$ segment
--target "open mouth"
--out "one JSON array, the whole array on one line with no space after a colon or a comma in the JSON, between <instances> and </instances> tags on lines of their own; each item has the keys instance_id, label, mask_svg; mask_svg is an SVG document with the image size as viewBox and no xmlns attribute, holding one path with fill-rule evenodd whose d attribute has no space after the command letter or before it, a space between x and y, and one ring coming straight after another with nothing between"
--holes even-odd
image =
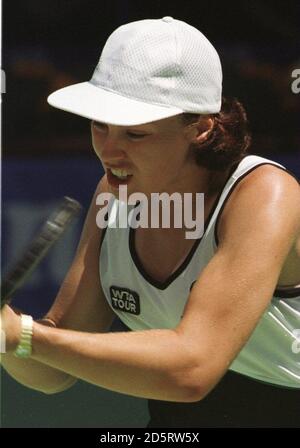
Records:
<instances>
[{"instance_id":1,"label":"open mouth","mask_svg":"<svg viewBox=\"0 0 300 448\"><path fill-rule=\"evenodd\" d=\"M133 176L133 175L128 173L124 170L118 169L108 168L107 171L107 179L109 184L114 187L118 187L120 185L127 185Z\"/></svg>"}]
</instances>

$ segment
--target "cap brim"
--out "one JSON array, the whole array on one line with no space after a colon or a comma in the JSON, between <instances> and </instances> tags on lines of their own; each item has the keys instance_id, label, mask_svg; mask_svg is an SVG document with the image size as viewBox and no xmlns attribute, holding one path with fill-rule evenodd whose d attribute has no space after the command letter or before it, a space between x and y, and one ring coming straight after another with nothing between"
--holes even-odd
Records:
<instances>
[{"instance_id":1,"label":"cap brim","mask_svg":"<svg viewBox=\"0 0 300 448\"><path fill-rule=\"evenodd\" d=\"M89 119L114 125L127 126L142 124L174 116L182 113L183 111L177 108L150 104L137 100L131 99L113 92L96 86L90 82L83 82L66 87L56 91L49 96L47 100L51 106L64 110Z\"/></svg>"}]
</instances>

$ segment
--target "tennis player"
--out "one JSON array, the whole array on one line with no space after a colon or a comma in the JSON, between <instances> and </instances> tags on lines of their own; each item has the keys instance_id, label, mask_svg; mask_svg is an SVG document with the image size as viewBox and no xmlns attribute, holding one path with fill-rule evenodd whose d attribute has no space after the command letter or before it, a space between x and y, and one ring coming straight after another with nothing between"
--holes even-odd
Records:
<instances>
[{"instance_id":1,"label":"tennis player","mask_svg":"<svg viewBox=\"0 0 300 448\"><path fill-rule=\"evenodd\" d=\"M64 88L53 93L48 100L51 105L90 119L93 147L105 170L91 203L75 258L52 307L41 322L33 322L30 316L18 315L7 305L2 312L2 324L6 334L7 350L2 363L7 372L19 382L31 388L50 394L64 390L80 379L113 391L149 399L150 427L300 426L300 190L298 181L276 162L247 153L250 143L245 110L237 100L222 99L222 69L217 51L201 32L180 20L165 18L138 21L121 26L109 37L91 80ZM187 225L177 226L174 217L168 227L133 226L131 220L122 228L116 224L118 213L128 204L117 196L121 186L127 189L127 196L138 192L151 200L151 193L192 194L192 205L196 206L195 194L204 193L204 215L204 233L196 238L186 238ZM109 225L100 229L97 218L104 208L103 193L114 195L107 212ZM117 333L108 331L116 315L123 322L125 330ZM129 211L140 211L141 203L137 202Z\"/></svg>"}]
</instances>

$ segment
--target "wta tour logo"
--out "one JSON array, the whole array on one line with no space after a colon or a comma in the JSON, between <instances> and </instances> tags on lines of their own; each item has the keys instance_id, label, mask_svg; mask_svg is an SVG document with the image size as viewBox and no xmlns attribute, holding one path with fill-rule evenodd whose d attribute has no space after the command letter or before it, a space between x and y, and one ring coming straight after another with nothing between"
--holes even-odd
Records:
<instances>
[{"instance_id":1,"label":"wta tour logo","mask_svg":"<svg viewBox=\"0 0 300 448\"><path fill-rule=\"evenodd\" d=\"M117 310L129 313L135 315L140 315L140 299L138 293L130 289L117 286L110 286L110 295L112 307Z\"/></svg>"},{"instance_id":2,"label":"wta tour logo","mask_svg":"<svg viewBox=\"0 0 300 448\"><path fill-rule=\"evenodd\" d=\"M130 227L135 229L139 227L146 228L179 228L192 229L194 230L185 232L185 239L197 239L203 236L204 230L204 193L198 193L194 194L190 193L181 194L177 192L171 194L165 193L151 193L150 201L144 193L138 192L127 195L127 185L119 185L119 192L118 201L115 200L115 196L111 193L100 193L96 199L96 204L102 206L97 214L96 219L97 226L102 229L107 227L112 228L125 228ZM133 206L130 210L128 211L129 206Z\"/></svg>"}]
</instances>

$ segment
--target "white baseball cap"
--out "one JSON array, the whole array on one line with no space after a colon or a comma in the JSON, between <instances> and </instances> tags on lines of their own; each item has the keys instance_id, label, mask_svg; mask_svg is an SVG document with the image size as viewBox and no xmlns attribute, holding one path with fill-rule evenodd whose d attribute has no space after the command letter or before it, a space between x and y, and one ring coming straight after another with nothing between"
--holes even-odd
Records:
<instances>
[{"instance_id":1,"label":"white baseball cap","mask_svg":"<svg viewBox=\"0 0 300 448\"><path fill-rule=\"evenodd\" d=\"M97 121L115 125L128 126L146 123L177 115L184 112L204 114L216 113L220 111L222 90L222 69L218 54L214 47L200 31L184 22L170 17L159 19L150 19L132 22L117 28L109 37L104 47L98 64L90 81L76 84L57 90L48 97L49 104L57 108Z\"/></svg>"}]
</instances>

